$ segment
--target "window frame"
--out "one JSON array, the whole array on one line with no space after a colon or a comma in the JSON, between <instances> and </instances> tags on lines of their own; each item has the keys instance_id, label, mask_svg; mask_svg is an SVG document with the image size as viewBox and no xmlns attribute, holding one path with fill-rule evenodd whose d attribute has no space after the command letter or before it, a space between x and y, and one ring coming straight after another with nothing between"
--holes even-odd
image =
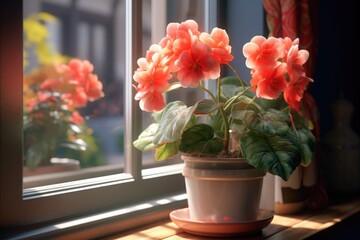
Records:
<instances>
[{"instance_id":1,"label":"window frame","mask_svg":"<svg viewBox=\"0 0 360 240\"><path fill-rule=\"evenodd\" d=\"M73 186L66 190L54 191L50 196L45 195L40 191L31 194L31 198L23 197L22 174L22 119L22 95L13 93L22 93L22 14L21 1L17 0L10 3L1 9L7 9L2 16L3 20L1 29L3 37L1 51L1 134L1 188L1 229L40 223L56 219L64 219L95 212L104 211L114 208L133 204L153 199L155 196L168 195L172 192L184 192L184 185L180 170L175 173L167 174L157 177L148 177L145 181L142 175L140 153L130 144L126 145L127 155L137 159L126 166L126 173L107 176L98 178L90 179L82 186ZM132 103L127 105L127 112L132 112L132 116L128 114L127 121L132 125L125 134L126 139L135 139L139 131L134 122L138 122L140 112L131 108L135 105L131 84L128 84L126 99ZM137 39L133 42L140 42L139 31L132 31L132 26L136 26L141 8L141 1L127 1L127 10L132 9L130 17L131 21L126 28L133 34L132 39ZM139 52L135 52L136 48L128 45L128 56L132 63L127 66L128 71L127 78L131 77ZM130 38L127 44L133 44ZM6 79L12 79L12 81L3 81ZM161 184L170 182L174 184ZM153 189L150 193L147 189ZM58 183L53 186L58 187ZM120 194L125 192L128 194Z\"/></svg>"},{"instance_id":2,"label":"window frame","mask_svg":"<svg viewBox=\"0 0 360 240\"><path fill-rule=\"evenodd\" d=\"M84 232L86 228L88 233L95 234L89 230L89 225L95 229L101 229L96 233L100 236L105 233L100 231L117 231L166 217L172 209L186 206L185 187L184 179L181 173L182 164L177 164L151 169L142 169L141 152L135 149L131 144L136 138L140 132L141 112L134 99L134 89L128 81L126 85L125 121L129 124L125 132L125 139L128 139L125 148L125 158L131 158L130 164L126 164L123 173L77 181L34 188L23 191L22 164L22 94L23 65L22 20L22 0L17 0L1 1L1 45L0 72L1 80L0 109L1 129L0 144L0 235L11 236L23 236L27 234L31 236L53 236L67 232ZM126 78L131 82L133 71L137 68L136 61L141 55L141 27L133 28L141 25L141 0L126 0L127 24L127 32L132 33L131 37L127 39L126 52L127 57ZM96 217L81 227L74 225L66 229L56 228L58 223L65 223L75 219L86 219L90 217ZM209 6L217 6L217 0L205 0L206 4L205 13L205 18L209 18L211 10L214 15L214 8ZM121 209L131 209L135 206L140 206L146 202L153 203L152 207L123 213ZM99 215L119 211L115 214L101 219ZM118 221L126 221L120 227Z\"/></svg>"}]
</instances>

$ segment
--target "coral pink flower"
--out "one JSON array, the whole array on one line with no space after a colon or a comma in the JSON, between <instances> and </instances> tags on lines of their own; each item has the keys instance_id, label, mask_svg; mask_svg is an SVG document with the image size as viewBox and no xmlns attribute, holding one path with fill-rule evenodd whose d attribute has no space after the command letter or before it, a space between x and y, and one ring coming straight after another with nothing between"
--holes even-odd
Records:
<instances>
[{"instance_id":1,"label":"coral pink flower","mask_svg":"<svg viewBox=\"0 0 360 240\"><path fill-rule=\"evenodd\" d=\"M270 70L255 71L250 82L251 86L255 87L257 97L269 99L274 99L278 98L281 93L286 88L287 84L286 77L285 79L286 64L282 63Z\"/></svg>"},{"instance_id":2,"label":"coral pink flower","mask_svg":"<svg viewBox=\"0 0 360 240\"><path fill-rule=\"evenodd\" d=\"M309 83L313 81L311 78L304 76L302 77L301 77L295 81L291 81L288 86L285 90L284 93L284 97L285 101L289 104L290 107L298 111L299 111L300 107L300 102L307 87Z\"/></svg>"},{"instance_id":3,"label":"coral pink flower","mask_svg":"<svg viewBox=\"0 0 360 240\"><path fill-rule=\"evenodd\" d=\"M136 100L140 100L140 105L141 109L149 112L158 111L162 109L165 105L162 93L168 90L169 86L169 81L172 77L169 70L167 58L163 54L161 46L157 45L152 45L148 51L145 58L139 58L138 63L139 68L135 72L133 76L134 80L139 84L135 87L137 91L135 98Z\"/></svg>"},{"instance_id":4,"label":"coral pink flower","mask_svg":"<svg viewBox=\"0 0 360 240\"><path fill-rule=\"evenodd\" d=\"M186 20L185 22L179 23L169 23L167 27L167 34L171 39L175 40L183 37L183 34L187 35L187 34L191 33L196 36L199 36L200 34L199 30L198 29L198 24L193 20Z\"/></svg>"},{"instance_id":5,"label":"coral pink flower","mask_svg":"<svg viewBox=\"0 0 360 240\"><path fill-rule=\"evenodd\" d=\"M78 111L74 111L72 114L72 117L70 119L71 122L75 124L83 124L85 122L84 118L80 115Z\"/></svg>"},{"instance_id":6,"label":"coral pink flower","mask_svg":"<svg viewBox=\"0 0 360 240\"><path fill-rule=\"evenodd\" d=\"M40 89L42 90L55 92L64 93L69 92L74 90L74 85L73 85L68 81L62 77L60 78L55 78L57 79L51 78L46 79L42 84L41 82Z\"/></svg>"},{"instance_id":7,"label":"coral pink flower","mask_svg":"<svg viewBox=\"0 0 360 240\"><path fill-rule=\"evenodd\" d=\"M266 38L262 36L256 36L251 39L251 41L243 46L243 53L246 58L246 65L248 68L263 69L270 68L274 68L278 64L277 60L284 55L284 48L282 44L282 41L276 38L272 37Z\"/></svg>"},{"instance_id":8,"label":"coral pink flower","mask_svg":"<svg viewBox=\"0 0 360 240\"><path fill-rule=\"evenodd\" d=\"M175 64L178 70L177 75L178 80L179 79L180 83L184 88L189 87L193 88L198 87L201 80L205 80L218 78L220 75L220 65L212 55L212 51L208 46L201 42L197 42L197 43L193 45L191 49L183 52L179 57Z\"/></svg>"},{"instance_id":9,"label":"coral pink flower","mask_svg":"<svg viewBox=\"0 0 360 240\"><path fill-rule=\"evenodd\" d=\"M39 102L54 102L56 101L56 97L51 94L50 92L44 91L41 91L37 92L37 98Z\"/></svg>"},{"instance_id":10,"label":"coral pink flower","mask_svg":"<svg viewBox=\"0 0 360 240\"><path fill-rule=\"evenodd\" d=\"M286 59L286 56L291 47L294 46L299 45L299 38L297 38L292 41L289 37L284 37L286 38L282 39L284 47L284 59Z\"/></svg>"},{"instance_id":11,"label":"coral pink flower","mask_svg":"<svg viewBox=\"0 0 360 240\"><path fill-rule=\"evenodd\" d=\"M88 77L88 75L92 73L94 69L93 65L87 60L82 61L78 59L71 59L67 65L66 73L67 71L71 76L79 81L82 81Z\"/></svg>"},{"instance_id":12,"label":"coral pink flower","mask_svg":"<svg viewBox=\"0 0 360 240\"><path fill-rule=\"evenodd\" d=\"M94 69L93 65L88 61L87 60L81 61L77 59L73 59L67 64L68 68L68 74L78 82L78 86L79 84L86 95L89 102L90 101L94 101L98 99L99 98L104 96L104 93L102 91L102 83L98 80L98 76L92 73ZM78 95L81 90L77 89L76 94Z\"/></svg>"},{"instance_id":13,"label":"coral pink flower","mask_svg":"<svg viewBox=\"0 0 360 240\"><path fill-rule=\"evenodd\" d=\"M101 82L101 81L98 80L98 76L93 74L90 74L88 77L86 83L85 81L83 87L84 91L87 95L88 100L92 102L104 96L104 94L102 90L103 86Z\"/></svg>"},{"instance_id":14,"label":"coral pink flower","mask_svg":"<svg viewBox=\"0 0 360 240\"><path fill-rule=\"evenodd\" d=\"M251 68L252 78L250 82L251 86L255 90L258 97L273 99L277 98L284 90L284 98L292 109L299 110L301 100L304 92L308 84L312 79L307 77L303 66L306 62L308 60L309 54L307 50L299 50L299 39L295 39L294 41L287 37L283 39L278 37L277 39L270 37L267 39L261 36L256 36L248 43L243 46L243 54L247 57L246 64L247 67Z\"/></svg>"},{"instance_id":15,"label":"coral pink flower","mask_svg":"<svg viewBox=\"0 0 360 240\"><path fill-rule=\"evenodd\" d=\"M139 92L137 93L135 98L136 100L140 100L139 103L139 105L141 109L149 112L153 112L162 110L165 106L165 101L163 96L161 92L153 91L149 91L147 92Z\"/></svg>"},{"instance_id":16,"label":"coral pink flower","mask_svg":"<svg viewBox=\"0 0 360 240\"><path fill-rule=\"evenodd\" d=\"M224 64L226 64L233 60L233 55L231 55L231 47L229 44L229 38L225 30L218 28L214 28L211 33L212 34L209 34L205 32L201 33L201 34L199 38L202 42L209 46L212 50L212 53L219 63Z\"/></svg>"},{"instance_id":17,"label":"coral pink flower","mask_svg":"<svg viewBox=\"0 0 360 240\"><path fill-rule=\"evenodd\" d=\"M289 50L284 60L287 64L287 70L290 77L290 81L292 81L292 78L297 79L301 76L305 76L305 70L303 66L305 64L309 57L309 52L306 50L298 50L298 45L293 45Z\"/></svg>"},{"instance_id":18,"label":"coral pink flower","mask_svg":"<svg viewBox=\"0 0 360 240\"><path fill-rule=\"evenodd\" d=\"M172 69L174 61L178 58L182 51L190 49L194 42L196 42L200 34L198 29L198 25L195 21L191 20L186 21L181 23L169 23L167 27L167 35L161 40L159 44L163 49L164 54L169 60L169 65Z\"/></svg>"},{"instance_id":19,"label":"coral pink flower","mask_svg":"<svg viewBox=\"0 0 360 240\"><path fill-rule=\"evenodd\" d=\"M102 89L103 87L101 81L99 81L98 76L92 73L94 69L93 65L87 60L82 61L78 59L71 59L69 63L65 64L57 65L56 69L62 76L55 79L48 79L41 84L41 89L45 90L49 90L58 92L63 93L62 99L68 102L69 106L73 105L76 107L85 107L88 101L94 101L104 96Z\"/></svg>"},{"instance_id":20,"label":"coral pink flower","mask_svg":"<svg viewBox=\"0 0 360 240\"><path fill-rule=\"evenodd\" d=\"M80 87L78 87L71 93L63 94L62 97L63 100L68 103L69 106L82 107L86 106L86 105L88 101L88 97L84 90Z\"/></svg>"}]
</instances>

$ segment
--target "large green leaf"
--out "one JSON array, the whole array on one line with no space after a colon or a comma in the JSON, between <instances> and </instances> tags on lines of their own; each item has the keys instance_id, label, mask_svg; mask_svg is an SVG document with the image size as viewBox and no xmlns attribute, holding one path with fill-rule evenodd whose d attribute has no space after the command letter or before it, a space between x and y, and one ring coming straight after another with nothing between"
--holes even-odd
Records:
<instances>
[{"instance_id":1,"label":"large green leaf","mask_svg":"<svg viewBox=\"0 0 360 240\"><path fill-rule=\"evenodd\" d=\"M154 143L153 144L153 139L158 129L159 125L158 123L154 123L150 125L139 135L138 139L133 142L133 145L138 149L142 151L145 151L154 149L156 147Z\"/></svg>"},{"instance_id":2,"label":"large green leaf","mask_svg":"<svg viewBox=\"0 0 360 240\"><path fill-rule=\"evenodd\" d=\"M248 163L261 170L266 171L279 176L287 181L289 177L301 161L301 153L297 144L293 136L290 132L284 135L267 134L256 131L250 131L241 137L240 147L244 157L248 162Z\"/></svg>"},{"instance_id":3,"label":"large green leaf","mask_svg":"<svg viewBox=\"0 0 360 240\"><path fill-rule=\"evenodd\" d=\"M197 153L212 154L216 154L220 152L223 148L223 141L219 138L214 137L214 131L210 125L204 124L198 124L191 127L184 131L179 148L181 152L190 153Z\"/></svg>"},{"instance_id":4,"label":"large green leaf","mask_svg":"<svg viewBox=\"0 0 360 240\"><path fill-rule=\"evenodd\" d=\"M177 101L168 104L162 112L158 129L154 137L153 142L156 145L160 145L165 143L174 142L180 139L182 134L185 129L187 125L191 120L194 112L197 107L197 104L193 105L195 106L187 107L183 102Z\"/></svg>"},{"instance_id":5,"label":"large green leaf","mask_svg":"<svg viewBox=\"0 0 360 240\"><path fill-rule=\"evenodd\" d=\"M278 110L272 109L267 110L266 112L261 114L256 112L252 110L238 110L234 109L232 113L233 118L240 120L250 129L266 133L280 134L284 134L288 131L291 124L290 118L288 114Z\"/></svg>"}]
</instances>

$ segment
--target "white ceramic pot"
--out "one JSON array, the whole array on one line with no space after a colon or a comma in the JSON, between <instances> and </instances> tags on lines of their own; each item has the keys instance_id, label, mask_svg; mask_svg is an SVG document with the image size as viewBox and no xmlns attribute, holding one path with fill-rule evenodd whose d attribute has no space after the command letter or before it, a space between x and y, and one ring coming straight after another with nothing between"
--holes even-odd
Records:
<instances>
[{"instance_id":1,"label":"white ceramic pot","mask_svg":"<svg viewBox=\"0 0 360 240\"><path fill-rule=\"evenodd\" d=\"M260 171L247 164L244 159L234 158L200 158L183 155L182 158L185 162L185 166L183 170L183 175L185 178L186 188L188 196L188 203L190 218L196 221L201 221L221 223L238 222L250 221L256 219L259 208L263 178L265 176L265 172Z\"/></svg>"}]
</instances>

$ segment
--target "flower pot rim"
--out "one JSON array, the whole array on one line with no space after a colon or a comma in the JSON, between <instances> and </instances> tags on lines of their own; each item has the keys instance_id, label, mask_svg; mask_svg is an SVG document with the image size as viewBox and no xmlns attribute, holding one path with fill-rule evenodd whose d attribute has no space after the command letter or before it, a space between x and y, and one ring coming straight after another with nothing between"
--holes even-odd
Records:
<instances>
[{"instance_id":1,"label":"flower pot rim","mask_svg":"<svg viewBox=\"0 0 360 240\"><path fill-rule=\"evenodd\" d=\"M247 161L244 159L246 158L240 157L235 158L233 157L222 157L204 156L200 156L188 155L182 154L181 157L181 159L185 161L204 162L212 162L231 163L246 163L247 165Z\"/></svg>"},{"instance_id":2,"label":"flower pot rim","mask_svg":"<svg viewBox=\"0 0 360 240\"><path fill-rule=\"evenodd\" d=\"M226 181L241 181L261 179L265 176L265 172L259 170L254 168L252 169L240 169L232 170L228 169L222 170L200 169L196 169L188 167L184 167L183 171L182 173L184 177L189 178L200 180Z\"/></svg>"}]
</instances>

